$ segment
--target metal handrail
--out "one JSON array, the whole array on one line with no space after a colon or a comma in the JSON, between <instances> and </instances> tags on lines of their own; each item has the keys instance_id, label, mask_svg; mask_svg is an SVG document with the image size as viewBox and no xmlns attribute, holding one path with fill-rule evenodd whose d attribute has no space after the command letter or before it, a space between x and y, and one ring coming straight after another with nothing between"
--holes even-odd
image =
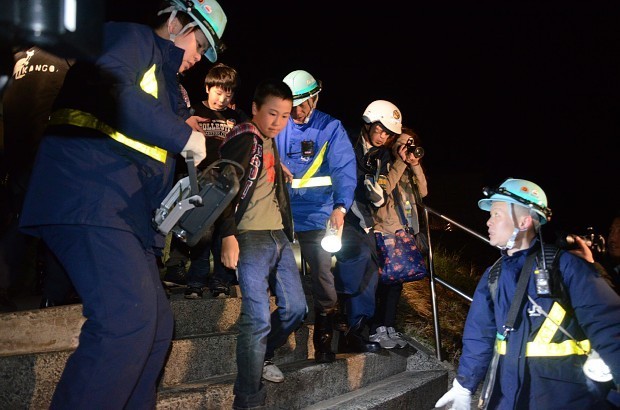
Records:
<instances>
[{"instance_id":1,"label":"metal handrail","mask_svg":"<svg viewBox=\"0 0 620 410\"><path fill-rule=\"evenodd\" d=\"M484 236L429 207L423 204L416 204L421 209L422 209L425 221L426 231L426 235L428 239L428 257L430 276L430 289L433 317L433 321L436 355L438 360L443 361L441 345L441 339L438 310L437 295L435 288L435 282L439 283L456 294L469 302L474 299L465 292L440 277L435 273L432 240L430 233L429 212L474 236L488 244L489 240ZM307 275L307 271L306 260L300 251L300 268L302 276Z\"/></svg>"},{"instance_id":2,"label":"metal handrail","mask_svg":"<svg viewBox=\"0 0 620 410\"><path fill-rule=\"evenodd\" d=\"M430 289L433 318L433 322L435 341L436 356L439 361L443 361L441 345L441 339L438 310L437 296L435 288L436 281L466 300L471 302L473 298L463 291L452 285L445 280L441 278L436 274L434 269L432 239L430 233L429 212L437 216L457 227L482 240L488 244L489 240L484 236L442 214L423 204L418 204L418 207L422 209L425 220L426 232L428 240L428 255L430 271Z\"/></svg>"}]
</instances>

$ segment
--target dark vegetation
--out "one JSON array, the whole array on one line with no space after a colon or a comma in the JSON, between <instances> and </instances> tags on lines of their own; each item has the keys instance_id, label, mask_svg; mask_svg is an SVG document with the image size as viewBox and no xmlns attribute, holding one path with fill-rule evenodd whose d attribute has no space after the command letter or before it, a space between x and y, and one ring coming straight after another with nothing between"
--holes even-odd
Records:
<instances>
[{"instance_id":1,"label":"dark vegetation","mask_svg":"<svg viewBox=\"0 0 620 410\"><path fill-rule=\"evenodd\" d=\"M493 263L499 255L498 251L483 241L463 231L458 232L444 226L441 231L431 230L434 271L437 276L469 296L473 296L475 288L485 268ZM404 333L412 337L435 352L436 346L431 298L431 288L429 278L424 280L405 284L400 303L397 327ZM443 359L456 366L462 350L462 333L470 302L442 284L436 283L435 288Z\"/></svg>"}]
</instances>

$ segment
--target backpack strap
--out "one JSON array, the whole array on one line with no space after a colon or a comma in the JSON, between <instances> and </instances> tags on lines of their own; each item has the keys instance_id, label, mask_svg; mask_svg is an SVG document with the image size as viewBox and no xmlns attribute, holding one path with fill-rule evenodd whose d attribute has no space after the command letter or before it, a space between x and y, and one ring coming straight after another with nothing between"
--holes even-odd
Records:
<instances>
[{"instance_id":1,"label":"backpack strap","mask_svg":"<svg viewBox=\"0 0 620 410\"><path fill-rule=\"evenodd\" d=\"M557 261L559 257L560 249L552 244L544 244L544 249L545 263L549 270L551 272L554 267L557 267ZM539 249L537 258L539 261L542 260L542 251Z\"/></svg>"},{"instance_id":2,"label":"backpack strap","mask_svg":"<svg viewBox=\"0 0 620 410\"><path fill-rule=\"evenodd\" d=\"M552 244L544 244L545 250L544 254L545 258L545 263L549 272L551 282L552 292L551 297L557 300L566 311L567 315L573 312L572 304L564 283L562 277L559 267L559 258L561 254L561 249ZM496 260L490 269L488 281L488 286L492 299L495 303L497 299L497 294L498 278L501 272L501 266L502 256ZM542 251L538 250L537 261L540 263L542 259Z\"/></svg>"},{"instance_id":3,"label":"backpack strap","mask_svg":"<svg viewBox=\"0 0 620 410\"><path fill-rule=\"evenodd\" d=\"M493 302L495 303L497 299L496 300L499 273L501 273L501 261L503 260L503 256L500 256L491 267L489 272L488 283L489 290L492 297Z\"/></svg>"},{"instance_id":4,"label":"backpack strap","mask_svg":"<svg viewBox=\"0 0 620 410\"><path fill-rule=\"evenodd\" d=\"M551 297L557 300L560 305L565 309L568 315L573 314L573 307L567 290L566 289L559 266L559 260L561 253L561 249L552 244L545 244L545 259L549 272L551 283L552 294ZM541 252L539 250L539 258L542 258Z\"/></svg>"}]
</instances>

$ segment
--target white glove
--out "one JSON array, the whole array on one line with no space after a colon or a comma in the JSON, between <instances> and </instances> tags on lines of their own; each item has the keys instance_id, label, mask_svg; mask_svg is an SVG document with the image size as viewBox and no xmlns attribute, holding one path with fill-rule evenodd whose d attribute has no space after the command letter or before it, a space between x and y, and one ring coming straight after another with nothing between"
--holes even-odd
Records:
<instances>
[{"instance_id":1,"label":"white glove","mask_svg":"<svg viewBox=\"0 0 620 410\"><path fill-rule=\"evenodd\" d=\"M436 402L435 407L440 407L444 406L449 403L453 403L447 410L470 410L471 406L471 392L467 389L461 386L455 378L453 382L453 387L447 392Z\"/></svg>"},{"instance_id":2,"label":"white glove","mask_svg":"<svg viewBox=\"0 0 620 410\"><path fill-rule=\"evenodd\" d=\"M192 132L189 139L180 154L185 158L187 158L187 152L190 151L193 153L194 162L196 166L197 165L206 158L206 143L204 135L201 132L193 131Z\"/></svg>"},{"instance_id":3,"label":"white glove","mask_svg":"<svg viewBox=\"0 0 620 410\"><path fill-rule=\"evenodd\" d=\"M376 182L373 183L370 179L365 179L364 184L367 189L368 193L367 198L372 202L374 206L379 207L383 205L384 201L383 190L381 186Z\"/></svg>"}]
</instances>

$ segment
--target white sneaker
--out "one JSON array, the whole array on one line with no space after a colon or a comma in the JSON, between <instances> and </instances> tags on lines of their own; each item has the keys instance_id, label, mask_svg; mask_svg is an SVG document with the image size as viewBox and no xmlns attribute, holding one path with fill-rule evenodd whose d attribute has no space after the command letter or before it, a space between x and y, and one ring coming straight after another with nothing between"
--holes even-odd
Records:
<instances>
[{"instance_id":1,"label":"white sneaker","mask_svg":"<svg viewBox=\"0 0 620 410\"><path fill-rule=\"evenodd\" d=\"M397 346L397 342L391 339L388 335L385 326L381 326L376 329L376 334L370 335L369 339L370 341L379 343L382 348L387 349L391 349Z\"/></svg>"},{"instance_id":2,"label":"white sneaker","mask_svg":"<svg viewBox=\"0 0 620 410\"><path fill-rule=\"evenodd\" d=\"M407 340L405 340L402 334L394 329L393 327L388 327L387 329L387 333L390 338L391 339L395 342L397 343L397 348L404 348L409 344Z\"/></svg>"},{"instance_id":3,"label":"white sneaker","mask_svg":"<svg viewBox=\"0 0 620 410\"><path fill-rule=\"evenodd\" d=\"M265 360L264 364L262 376L265 380L276 383L284 382L284 376L280 369L270 360Z\"/></svg>"}]
</instances>

